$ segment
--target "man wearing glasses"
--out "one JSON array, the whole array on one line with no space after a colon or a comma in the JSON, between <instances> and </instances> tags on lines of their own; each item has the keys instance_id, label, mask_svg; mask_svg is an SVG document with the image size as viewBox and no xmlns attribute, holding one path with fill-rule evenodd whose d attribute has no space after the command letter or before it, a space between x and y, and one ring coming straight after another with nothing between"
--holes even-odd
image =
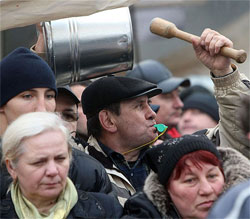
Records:
<instances>
[{"instance_id":1,"label":"man wearing glasses","mask_svg":"<svg viewBox=\"0 0 250 219\"><path fill-rule=\"evenodd\" d=\"M84 151L84 147L87 143L84 141L76 137L77 126L78 118L79 120L78 109L78 105L80 102L76 95L71 90L70 86L66 85L67 86L62 86L58 87L58 95L56 99L56 110L55 110L59 115L66 123L67 126L70 131L73 141L74 147L78 148L80 150Z\"/></svg>"},{"instance_id":2,"label":"man wearing glasses","mask_svg":"<svg viewBox=\"0 0 250 219\"><path fill-rule=\"evenodd\" d=\"M62 119L66 121L67 126L70 131L72 136L74 137L76 132L77 123L78 117L78 103L80 102L78 98L74 95L70 87L67 85L68 86L64 86L58 87L58 95L56 99L56 109L55 111L59 114Z\"/></svg>"}]
</instances>

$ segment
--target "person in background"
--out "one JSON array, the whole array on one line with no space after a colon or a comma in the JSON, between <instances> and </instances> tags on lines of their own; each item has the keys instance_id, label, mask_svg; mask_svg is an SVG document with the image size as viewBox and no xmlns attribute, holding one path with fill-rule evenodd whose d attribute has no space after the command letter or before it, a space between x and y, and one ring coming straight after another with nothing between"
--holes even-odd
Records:
<instances>
[{"instance_id":1,"label":"person in background","mask_svg":"<svg viewBox=\"0 0 250 219\"><path fill-rule=\"evenodd\" d=\"M20 47L13 51L1 60L0 64L1 92L1 103L0 110L1 118L5 118L7 124L4 131L15 119L24 114L31 112L54 112L56 108L56 101L57 91L55 75L46 62L38 56L26 48ZM69 176L76 186L82 190L87 191L110 193L112 193L112 187L105 170L101 164L90 156L74 148L72 150L73 160L70 165ZM11 179L4 164L0 170L0 187L1 197L5 197Z\"/></svg>"},{"instance_id":2,"label":"person in background","mask_svg":"<svg viewBox=\"0 0 250 219\"><path fill-rule=\"evenodd\" d=\"M72 161L74 164L74 168L71 168L69 172L72 177L71 178L76 182L74 186L80 187L86 191L101 192L105 193L112 194L112 187L110 181L102 164L95 159L84 152L84 147L81 142L77 139L76 135L76 131L78 118L78 112L77 108L80 101L78 99L71 90L70 86L66 85L67 86L58 86L58 94L56 100L56 110L55 110L58 114L65 122L66 127L69 129L71 136L71 144L73 148L73 157L76 158ZM79 184L83 179L84 183L84 187ZM78 170L74 169L78 167Z\"/></svg>"},{"instance_id":3,"label":"person in background","mask_svg":"<svg viewBox=\"0 0 250 219\"><path fill-rule=\"evenodd\" d=\"M78 104L80 103L79 99L75 96L70 87L71 86L65 85L67 86L60 86L56 89L58 89L58 95L56 99L56 107L55 111L59 113L59 114L63 120L67 121L66 125L70 132L72 137L75 137L76 133L77 125L78 117L79 119L78 112Z\"/></svg>"},{"instance_id":4,"label":"person in background","mask_svg":"<svg viewBox=\"0 0 250 219\"><path fill-rule=\"evenodd\" d=\"M6 199L1 199L1 210L0 214L1 218L94 218L119 218L122 214L123 210L118 201L114 198L106 194L85 192L76 189L72 181L67 177L70 166L72 148L69 141L70 137L69 130L64 126L64 122L55 113L43 112L32 112L21 116L9 125L3 136L2 152L3 152L2 160L5 164L12 178L12 182L10 186L10 192L8 192Z\"/></svg>"},{"instance_id":5,"label":"person in background","mask_svg":"<svg viewBox=\"0 0 250 219\"><path fill-rule=\"evenodd\" d=\"M88 139L87 126L87 120L86 116L83 112L82 108L81 97L82 93L84 90L91 82L90 80L85 80L85 81L70 85L72 91L80 101L78 104L78 113L79 119L78 117L77 125L76 138L81 142L84 147Z\"/></svg>"},{"instance_id":6,"label":"person in background","mask_svg":"<svg viewBox=\"0 0 250 219\"><path fill-rule=\"evenodd\" d=\"M114 187L121 204L137 190L141 190L144 184L144 181L150 171L143 159L145 152L148 148L158 136L157 130L154 126L156 123L155 119L156 115L150 106L150 98L160 93L162 91L154 84L138 79L120 76L109 76L96 80L85 89L82 94L82 103L83 111L87 117L87 125L89 137L88 145L85 151L98 160L104 165Z\"/></svg>"},{"instance_id":7,"label":"person in background","mask_svg":"<svg viewBox=\"0 0 250 219\"><path fill-rule=\"evenodd\" d=\"M172 73L164 65L157 61L153 60L145 60L138 63L132 70L127 72L126 75L128 77L132 77L141 79L155 84L162 89L162 93L151 98L152 104L160 105L160 107L157 113L156 118L157 123L161 123L168 126L168 130L164 136L164 138L175 137L179 137L180 135L176 129L176 127L181 117L182 110L183 104L179 96L179 87L189 87L190 83L189 79L173 77Z\"/></svg>"},{"instance_id":8,"label":"person in background","mask_svg":"<svg viewBox=\"0 0 250 219\"><path fill-rule=\"evenodd\" d=\"M211 207L222 193L227 189L250 178L250 161L235 149L230 148L216 147L205 135L185 135L179 138L166 140L163 144L157 145L146 152L145 158L153 171L150 174L146 179L143 191L136 194L129 198L125 204L124 211L128 218L196 218L205 219ZM238 168L230 168L237 162Z\"/></svg>"},{"instance_id":9,"label":"person in background","mask_svg":"<svg viewBox=\"0 0 250 219\"><path fill-rule=\"evenodd\" d=\"M178 130L181 135L192 134L198 131L202 130L206 128L213 128L218 124L219 120L218 104L215 98L211 92L205 88L198 85L190 87L184 90L185 94L179 94L184 104L183 108L183 112L180 120L178 124Z\"/></svg>"}]
</instances>

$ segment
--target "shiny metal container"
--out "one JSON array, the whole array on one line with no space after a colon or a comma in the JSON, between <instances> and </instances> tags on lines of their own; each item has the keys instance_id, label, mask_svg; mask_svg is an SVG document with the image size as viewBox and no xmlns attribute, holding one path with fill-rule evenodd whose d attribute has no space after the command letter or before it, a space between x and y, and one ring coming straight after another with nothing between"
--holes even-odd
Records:
<instances>
[{"instance_id":1,"label":"shiny metal container","mask_svg":"<svg viewBox=\"0 0 250 219\"><path fill-rule=\"evenodd\" d=\"M81 81L102 76L113 73L130 70L133 66L133 35L132 26L129 8L125 7L101 12L88 16L78 17L56 20L48 22L44 22L43 29L45 40L45 46L47 54L47 61L54 71L56 75L58 85L70 84Z\"/></svg>"}]
</instances>

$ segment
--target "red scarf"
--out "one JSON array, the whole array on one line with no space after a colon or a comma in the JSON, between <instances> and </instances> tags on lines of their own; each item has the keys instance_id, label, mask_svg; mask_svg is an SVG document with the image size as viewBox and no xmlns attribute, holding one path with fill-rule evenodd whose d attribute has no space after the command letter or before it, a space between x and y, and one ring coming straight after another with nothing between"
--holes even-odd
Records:
<instances>
[{"instance_id":1,"label":"red scarf","mask_svg":"<svg viewBox=\"0 0 250 219\"><path fill-rule=\"evenodd\" d=\"M173 128L167 131L167 132L172 138L176 138L181 137L180 133L178 132L176 128Z\"/></svg>"}]
</instances>

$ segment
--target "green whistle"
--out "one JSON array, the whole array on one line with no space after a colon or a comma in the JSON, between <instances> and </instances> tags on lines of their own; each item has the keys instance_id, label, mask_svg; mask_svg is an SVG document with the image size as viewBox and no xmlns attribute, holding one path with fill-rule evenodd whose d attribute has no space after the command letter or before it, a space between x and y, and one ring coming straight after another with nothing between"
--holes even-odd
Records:
<instances>
[{"instance_id":1,"label":"green whistle","mask_svg":"<svg viewBox=\"0 0 250 219\"><path fill-rule=\"evenodd\" d=\"M157 132L162 132L166 130L166 129L169 127L163 124L157 124L153 126L159 131Z\"/></svg>"}]
</instances>

